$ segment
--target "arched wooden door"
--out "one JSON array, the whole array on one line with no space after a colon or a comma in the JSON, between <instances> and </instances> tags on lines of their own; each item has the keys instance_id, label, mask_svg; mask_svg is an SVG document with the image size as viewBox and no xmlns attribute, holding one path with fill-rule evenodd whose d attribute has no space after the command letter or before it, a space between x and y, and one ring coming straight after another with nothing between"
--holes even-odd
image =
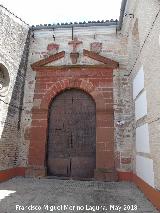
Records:
<instances>
[{"instance_id":1,"label":"arched wooden door","mask_svg":"<svg viewBox=\"0 0 160 213\"><path fill-rule=\"evenodd\" d=\"M95 103L91 97L86 93L80 90L76 89L69 89L55 97L50 107L49 119L48 138L48 153L47 161L48 175L59 176L73 177L82 178L90 178L94 176L94 172L96 161L96 110Z\"/></svg>"}]
</instances>

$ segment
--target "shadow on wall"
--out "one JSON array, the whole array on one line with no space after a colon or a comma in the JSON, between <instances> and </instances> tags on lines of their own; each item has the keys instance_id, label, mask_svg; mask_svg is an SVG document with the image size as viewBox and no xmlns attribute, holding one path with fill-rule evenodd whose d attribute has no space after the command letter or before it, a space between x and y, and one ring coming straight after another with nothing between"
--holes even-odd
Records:
<instances>
[{"instance_id":1,"label":"shadow on wall","mask_svg":"<svg viewBox=\"0 0 160 213\"><path fill-rule=\"evenodd\" d=\"M1 148L0 153L1 154L0 161L0 181L3 180L8 179L19 174L24 174L24 171L20 170L21 171L10 169L11 168L15 168L19 166L18 157L19 159L19 148L21 144L21 136L20 132L21 126L21 118L23 107L24 88L25 84L25 79L27 67L28 57L29 52L30 34L30 30L29 32L25 43L23 52L19 66L15 82L13 86L12 95L9 104L4 101L3 100L1 95L0 99L3 103L2 114L4 110L8 110L5 122L1 124L3 129L0 140L0 144ZM9 80L6 81L9 82Z\"/></svg>"}]
</instances>

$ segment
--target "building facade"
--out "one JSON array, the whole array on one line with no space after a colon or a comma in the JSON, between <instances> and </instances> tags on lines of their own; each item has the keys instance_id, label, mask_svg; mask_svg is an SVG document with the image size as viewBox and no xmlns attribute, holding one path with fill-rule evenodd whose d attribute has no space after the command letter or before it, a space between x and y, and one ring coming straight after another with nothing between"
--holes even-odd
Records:
<instances>
[{"instance_id":1,"label":"building facade","mask_svg":"<svg viewBox=\"0 0 160 213\"><path fill-rule=\"evenodd\" d=\"M60 175L77 178L93 178L105 181L134 181L157 208L159 208L160 186L160 161L158 156L160 152L159 135L160 124L159 109L160 102L159 95L159 81L160 31L159 27L160 17L160 2L148 0L123 0L119 23L113 20L104 22L37 26L29 26L1 5L0 10L1 35L0 42L0 103L1 123L0 131L1 139L0 146L1 150L0 165L0 179L5 180L16 175L35 176Z\"/></svg>"}]
</instances>

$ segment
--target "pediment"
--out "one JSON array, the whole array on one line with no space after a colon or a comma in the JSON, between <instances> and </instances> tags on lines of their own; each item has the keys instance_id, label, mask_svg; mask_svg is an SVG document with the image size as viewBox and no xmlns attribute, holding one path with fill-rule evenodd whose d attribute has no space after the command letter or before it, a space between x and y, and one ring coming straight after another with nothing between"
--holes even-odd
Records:
<instances>
[{"instance_id":1,"label":"pediment","mask_svg":"<svg viewBox=\"0 0 160 213\"><path fill-rule=\"evenodd\" d=\"M46 68L53 69L59 67L66 66L64 67L71 66L69 67L82 66L99 66L97 65L103 66L108 68L112 68L114 69L118 67L118 62L117 62L99 54L89 50L83 49L83 53L82 54L76 53L78 52L67 54L63 51L59 52L48 57L43 59L36 62L31 65L32 69L36 71L41 70L45 67ZM76 57L75 59L73 58Z\"/></svg>"},{"instance_id":2,"label":"pediment","mask_svg":"<svg viewBox=\"0 0 160 213\"><path fill-rule=\"evenodd\" d=\"M65 56L65 51L61 51L61 52L54 54L48 57L38 61L32 64L31 66L33 70L36 70L36 68L41 67L43 67L48 64L55 61L59 60Z\"/></svg>"}]
</instances>

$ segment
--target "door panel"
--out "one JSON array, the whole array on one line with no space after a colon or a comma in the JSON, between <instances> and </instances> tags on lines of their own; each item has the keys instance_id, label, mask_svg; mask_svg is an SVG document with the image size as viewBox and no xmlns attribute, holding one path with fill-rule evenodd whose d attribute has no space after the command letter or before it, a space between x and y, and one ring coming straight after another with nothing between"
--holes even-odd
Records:
<instances>
[{"instance_id":1,"label":"door panel","mask_svg":"<svg viewBox=\"0 0 160 213\"><path fill-rule=\"evenodd\" d=\"M96 123L95 104L91 97L83 91L74 89L70 89L62 93L55 98L52 103L50 109L49 123L48 144L48 171L49 175L58 175L76 177L93 177L95 167L96 143Z\"/></svg>"}]
</instances>

